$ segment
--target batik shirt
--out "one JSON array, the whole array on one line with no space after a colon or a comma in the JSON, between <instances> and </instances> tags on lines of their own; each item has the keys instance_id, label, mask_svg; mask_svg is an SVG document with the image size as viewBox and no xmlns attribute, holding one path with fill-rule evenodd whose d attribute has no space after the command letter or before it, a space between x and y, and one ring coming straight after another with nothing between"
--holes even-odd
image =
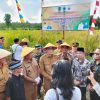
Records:
<instances>
[{"instance_id":1,"label":"batik shirt","mask_svg":"<svg viewBox=\"0 0 100 100\"><path fill-rule=\"evenodd\" d=\"M82 62L77 61L79 60L74 59L72 65L72 70L74 79L80 81L80 85L78 86L82 87L86 87L87 75L87 70L91 69L90 68L90 64L88 60L86 59Z\"/></svg>"}]
</instances>

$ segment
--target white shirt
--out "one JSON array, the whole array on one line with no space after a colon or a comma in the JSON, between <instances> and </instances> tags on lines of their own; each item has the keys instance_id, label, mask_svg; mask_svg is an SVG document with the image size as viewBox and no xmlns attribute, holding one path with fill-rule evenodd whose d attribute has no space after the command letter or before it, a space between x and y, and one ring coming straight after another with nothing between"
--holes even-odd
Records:
<instances>
[{"instance_id":1,"label":"white shirt","mask_svg":"<svg viewBox=\"0 0 100 100\"><path fill-rule=\"evenodd\" d=\"M14 59L21 61L21 58L22 46L21 46L18 44L13 44L15 45L11 45L13 46L11 47L13 51L14 55Z\"/></svg>"},{"instance_id":2,"label":"white shirt","mask_svg":"<svg viewBox=\"0 0 100 100\"><path fill-rule=\"evenodd\" d=\"M57 100L57 96L54 89L49 89L51 90L48 90L44 98L44 100ZM71 100L81 100L81 92L79 88L78 87L74 87L72 99L71 97ZM59 94L61 94L60 88L59 90L57 87L57 91L59 95L59 100L64 100L63 96Z\"/></svg>"},{"instance_id":3,"label":"white shirt","mask_svg":"<svg viewBox=\"0 0 100 100\"><path fill-rule=\"evenodd\" d=\"M100 84L99 83L95 83L97 84L93 86L93 88L100 97Z\"/></svg>"}]
</instances>

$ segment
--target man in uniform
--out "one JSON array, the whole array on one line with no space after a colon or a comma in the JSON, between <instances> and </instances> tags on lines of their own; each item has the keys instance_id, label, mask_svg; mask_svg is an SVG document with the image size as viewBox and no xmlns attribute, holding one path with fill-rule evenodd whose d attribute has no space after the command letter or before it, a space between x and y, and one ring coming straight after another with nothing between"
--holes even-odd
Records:
<instances>
[{"instance_id":1,"label":"man in uniform","mask_svg":"<svg viewBox=\"0 0 100 100\"><path fill-rule=\"evenodd\" d=\"M6 100L5 97L5 90L6 82L8 81L9 75L8 65L7 64L6 57L11 54L11 53L3 49L0 49L0 100Z\"/></svg>"},{"instance_id":2,"label":"man in uniform","mask_svg":"<svg viewBox=\"0 0 100 100\"><path fill-rule=\"evenodd\" d=\"M94 62L94 63L90 65L91 69L91 70L94 74L94 78L100 85L100 48L97 48L93 53L93 57L95 61ZM94 89L93 90L92 85L89 85L90 95L91 100L100 100L100 96L98 96Z\"/></svg>"},{"instance_id":3,"label":"man in uniform","mask_svg":"<svg viewBox=\"0 0 100 100\"><path fill-rule=\"evenodd\" d=\"M86 100L86 92L87 78L87 71L90 70L90 65L89 61L85 58L85 54L84 49L83 47L79 47L77 50L77 56L76 54L77 57L78 58L73 60L72 68L74 79L74 84L80 88L82 95L82 100Z\"/></svg>"},{"instance_id":4,"label":"man in uniform","mask_svg":"<svg viewBox=\"0 0 100 100\"><path fill-rule=\"evenodd\" d=\"M35 53L34 51L34 57L36 60L39 65L39 62L40 58L43 54L42 47L42 45L38 44L35 45L35 51L34 49ZM37 90L38 94L38 98L42 97L41 96L41 89L43 81L43 76L40 74L41 81L40 82L38 85L38 92Z\"/></svg>"},{"instance_id":5,"label":"man in uniform","mask_svg":"<svg viewBox=\"0 0 100 100\"><path fill-rule=\"evenodd\" d=\"M71 49L70 45L65 42L64 43L60 45L61 50L61 54L59 55L59 59L62 59L67 60L71 63L72 62L72 58L69 52Z\"/></svg>"},{"instance_id":6,"label":"man in uniform","mask_svg":"<svg viewBox=\"0 0 100 100\"><path fill-rule=\"evenodd\" d=\"M59 40L55 43L57 43L57 48L58 49L54 50L54 54L56 55L60 55L61 54L61 50L60 45L62 44L62 40Z\"/></svg>"},{"instance_id":7,"label":"man in uniform","mask_svg":"<svg viewBox=\"0 0 100 100\"><path fill-rule=\"evenodd\" d=\"M49 90L50 89L50 85L52 77L51 76L52 64L56 61L58 60L58 56L56 55L54 55L54 51L56 48L56 46L52 45L54 44L49 43L43 48L46 50L46 54L43 55L40 59L39 64L41 72L41 73L43 76L43 86L46 93L48 89Z\"/></svg>"},{"instance_id":8,"label":"man in uniform","mask_svg":"<svg viewBox=\"0 0 100 100\"><path fill-rule=\"evenodd\" d=\"M72 42L72 50L70 51L70 55L71 54L73 59L76 58L77 48L79 47L79 43L78 42L74 42L73 44Z\"/></svg>"},{"instance_id":9,"label":"man in uniform","mask_svg":"<svg viewBox=\"0 0 100 100\"><path fill-rule=\"evenodd\" d=\"M33 59L33 52L34 48L26 47L24 47L22 51L22 54L21 54L23 58L23 63L22 63L24 78L26 79L25 84L25 92L26 100L36 100L37 96L37 85L39 84L40 80L39 73L39 69L37 61L36 61L34 57Z\"/></svg>"},{"instance_id":10,"label":"man in uniform","mask_svg":"<svg viewBox=\"0 0 100 100\"><path fill-rule=\"evenodd\" d=\"M34 46L36 47L35 48L34 57L36 60L39 65L39 63L40 58L43 54L42 47L42 45L38 44Z\"/></svg>"}]
</instances>

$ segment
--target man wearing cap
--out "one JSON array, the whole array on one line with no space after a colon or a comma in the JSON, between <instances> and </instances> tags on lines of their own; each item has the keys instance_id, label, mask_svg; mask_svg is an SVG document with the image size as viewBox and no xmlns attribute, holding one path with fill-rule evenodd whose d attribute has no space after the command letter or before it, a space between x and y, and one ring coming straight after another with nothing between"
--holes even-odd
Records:
<instances>
[{"instance_id":1,"label":"man wearing cap","mask_svg":"<svg viewBox=\"0 0 100 100\"><path fill-rule=\"evenodd\" d=\"M40 56L41 57L43 55L42 46L41 44L36 44L35 47L34 57L36 60L39 65ZM43 76L40 74L41 81L38 85L38 98L42 97L41 96L41 92L40 91L42 86Z\"/></svg>"},{"instance_id":2,"label":"man wearing cap","mask_svg":"<svg viewBox=\"0 0 100 100\"><path fill-rule=\"evenodd\" d=\"M6 100L25 100L25 95L24 86L24 82L23 77L19 74L22 72L22 68L21 63L20 61L18 61L11 63L9 66L10 70L12 70L12 75L9 79L6 85Z\"/></svg>"},{"instance_id":3,"label":"man wearing cap","mask_svg":"<svg viewBox=\"0 0 100 100\"><path fill-rule=\"evenodd\" d=\"M61 43L62 45L62 40L59 40L55 43L57 43L57 47L59 50Z\"/></svg>"},{"instance_id":4,"label":"man wearing cap","mask_svg":"<svg viewBox=\"0 0 100 100\"><path fill-rule=\"evenodd\" d=\"M35 50L34 57L38 63L39 64L40 57L43 55L42 46L41 44L37 44L36 46L35 44Z\"/></svg>"},{"instance_id":5,"label":"man wearing cap","mask_svg":"<svg viewBox=\"0 0 100 100\"><path fill-rule=\"evenodd\" d=\"M62 44L62 40L59 40L55 43L57 43L57 48L54 52L55 55L60 55L61 54L61 50L60 45Z\"/></svg>"},{"instance_id":6,"label":"man wearing cap","mask_svg":"<svg viewBox=\"0 0 100 100\"><path fill-rule=\"evenodd\" d=\"M50 87L50 83L52 78L51 77L52 64L56 61L58 60L58 56L56 55L54 55L54 51L56 48L56 46L52 45L54 44L49 43L43 48L46 50L46 54L43 55L40 59L39 64L41 72L41 73L43 76L43 86L46 93L48 89L49 91Z\"/></svg>"},{"instance_id":7,"label":"man wearing cap","mask_svg":"<svg viewBox=\"0 0 100 100\"><path fill-rule=\"evenodd\" d=\"M0 37L0 49L3 49L4 39L4 37Z\"/></svg>"},{"instance_id":8,"label":"man wearing cap","mask_svg":"<svg viewBox=\"0 0 100 100\"><path fill-rule=\"evenodd\" d=\"M98 83L100 86L100 48L98 48L92 53L93 55L94 63L90 65L91 69L91 70L94 74L93 78L94 76L94 78ZM90 91L90 96L91 100L100 100L100 97L96 92L91 84L89 84L88 87Z\"/></svg>"},{"instance_id":9,"label":"man wearing cap","mask_svg":"<svg viewBox=\"0 0 100 100\"><path fill-rule=\"evenodd\" d=\"M64 43L60 45L61 50L61 54L59 56L60 59L68 60L71 64L72 61L72 58L69 52L70 49L71 51L71 49L70 45L65 42Z\"/></svg>"},{"instance_id":10,"label":"man wearing cap","mask_svg":"<svg viewBox=\"0 0 100 100\"><path fill-rule=\"evenodd\" d=\"M78 59L74 59L72 64L72 68L74 79L74 84L80 88L82 95L82 100L86 100L86 89L87 83L86 85L87 81L87 71L90 70L90 65L89 61L85 58L85 54L84 49L83 47L79 47L77 50L77 56L76 54L77 58Z\"/></svg>"},{"instance_id":11,"label":"man wearing cap","mask_svg":"<svg viewBox=\"0 0 100 100\"><path fill-rule=\"evenodd\" d=\"M73 44L72 42L72 50L70 51L70 55L71 54L73 59L77 57L76 56L77 48L79 47L79 43L78 42L74 42Z\"/></svg>"},{"instance_id":12,"label":"man wearing cap","mask_svg":"<svg viewBox=\"0 0 100 100\"><path fill-rule=\"evenodd\" d=\"M36 61L34 57L33 59L33 52L34 48L28 47L24 47L22 51L22 54L21 54L23 58L23 62L22 67L23 65L23 70L24 78L26 79L25 84L25 92L26 100L36 100L37 96L37 85L39 84L40 80L39 73L39 69L37 61Z\"/></svg>"},{"instance_id":13,"label":"man wearing cap","mask_svg":"<svg viewBox=\"0 0 100 100\"><path fill-rule=\"evenodd\" d=\"M7 65L6 57L10 55L11 53L9 51L2 49L0 49L0 100L6 100L5 95L5 89L6 83L8 80L9 76L8 63Z\"/></svg>"}]
</instances>

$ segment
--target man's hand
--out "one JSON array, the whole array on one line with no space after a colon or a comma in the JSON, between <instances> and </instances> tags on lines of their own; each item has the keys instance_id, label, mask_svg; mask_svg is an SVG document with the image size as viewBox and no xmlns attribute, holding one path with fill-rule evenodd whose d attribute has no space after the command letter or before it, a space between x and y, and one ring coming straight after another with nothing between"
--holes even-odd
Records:
<instances>
[{"instance_id":1,"label":"man's hand","mask_svg":"<svg viewBox=\"0 0 100 100\"><path fill-rule=\"evenodd\" d=\"M76 86L80 84L80 81L78 80L74 80L74 83Z\"/></svg>"}]
</instances>

